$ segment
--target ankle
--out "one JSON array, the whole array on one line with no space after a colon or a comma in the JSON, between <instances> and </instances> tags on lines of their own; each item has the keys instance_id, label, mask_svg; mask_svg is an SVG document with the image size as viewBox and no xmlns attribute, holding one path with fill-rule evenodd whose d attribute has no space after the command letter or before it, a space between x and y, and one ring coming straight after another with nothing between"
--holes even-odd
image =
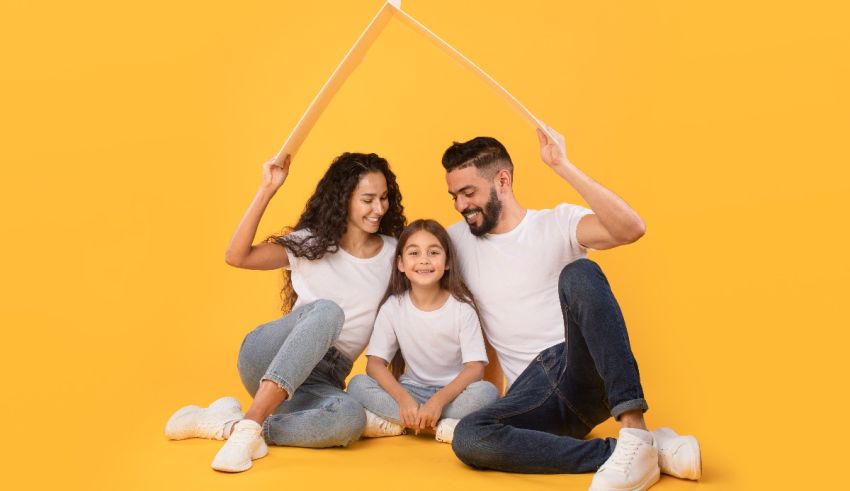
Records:
<instances>
[{"instance_id":1,"label":"ankle","mask_svg":"<svg viewBox=\"0 0 850 491\"><path fill-rule=\"evenodd\" d=\"M644 420L642 411L631 411L624 413L620 416L619 421L622 428L628 428L639 429L643 430L648 431L647 427Z\"/></svg>"}]
</instances>

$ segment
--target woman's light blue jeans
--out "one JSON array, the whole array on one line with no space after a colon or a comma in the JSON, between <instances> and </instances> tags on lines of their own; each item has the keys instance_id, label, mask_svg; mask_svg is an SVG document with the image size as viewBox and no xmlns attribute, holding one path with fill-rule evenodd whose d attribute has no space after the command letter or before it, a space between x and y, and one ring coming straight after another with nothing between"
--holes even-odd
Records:
<instances>
[{"instance_id":1,"label":"woman's light blue jeans","mask_svg":"<svg viewBox=\"0 0 850 491\"><path fill-rule=\"evenodd\" d=\"M344 320L344 313L338 305L328 300L318 300L294 310L281 318L257 327L245 337L238 358L238 367L241 379L248 392L254 397L262 380L271 380L285 390L289 396L262 425L265 441L274 445L319 448L347 445L359 438L365 425L365 413L360 403L343 391L345 378L351 370L353 362L332 346L340 334Z\"/></svg>"},{"instance_id":2,"label":"woman's light blue jeans","mask_svg":"<svg viewBox=\"0 0 850 491\"><path fill-rule=\"evenodd\" d=\"M373 379L366 375L357 375L350 381L348 390L350 395L371 412L385 419L402 425L398 403ZM498 391L492 383L485 381L478 381L472 383L460 394L443 408L441 418L449 418L460 419L498 400ZM418 403L422 404L428 401L442 387L436 386L421 386L402 382L401 384Z\"/></svg>"}]
</instances>

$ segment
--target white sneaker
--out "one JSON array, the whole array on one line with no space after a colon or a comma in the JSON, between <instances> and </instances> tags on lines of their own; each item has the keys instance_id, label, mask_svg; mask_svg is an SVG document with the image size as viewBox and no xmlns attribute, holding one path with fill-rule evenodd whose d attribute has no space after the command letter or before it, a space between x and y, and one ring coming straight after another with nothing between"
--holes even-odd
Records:
<instances>
[{"instance_id":1,"label":"white sneaker","mask_svg":"<svg viewBox=\"0 0 850 491\"><path fill-rule=\"evenodd\" d=\"M626 428L622 428L614 451L607 461L602 465L594 476L590 489L592 491L642 491L647 489L658 481L660 477L660 471L658 461L658 451L653 445L653 439L652 434L645 430Z\"/></svg>"},{"instance_id":2,"label":"white sneaker","mask_svg":"<svg viewBox=\"0 0 850 491\"><path fill-rule=\"evenodd\" d=\"M452 443L455 428L460 420L451 418L443 418L438 421L436 428L435 437L437 441L450 444Z\"/></svg>"},{"instance_id":3,"label":"white sneaker","mask_svg":"<svg viewBox=\"0 0 850 491\"><path fill-rule=\"evenodd\" d=\"M237 422L233 427L231 434L224 445L216 455L211 465L213 469L226 472L241 472L252 468L252 460L264 457L268 454L268 448L262 436L262 426L252 420L244 419Z\"/></svg>"},{"instance_id":4,"label":"white sneaker","mask_svg":"<svg viewBox=\"0 0 850 491\"><path fill-rule=\"evenodd\" d=\"M661 428L653 432L655 443L659 453L659 463L661 472L675 477L693 480L698 480L701 476L701 453L698 441L695 437L688 435L679 435L669 428Z\"/></svg>"},{"instance_id":5,"label":"white sneaker","mask_svg":"<svg viewBox=\"0 0 850 491\"><path fill-rule=\"evenodd\" d=\"M207 409L195 405L185 406L174 413L167 422L165 429L165 434L169 439L176 440L191 438L205 438L221 440L225 440L224 429L227 422L243 419L243 415L239 401L232 397L224 397L214 401Z\"/></svg>"},{"instance_id":6,"label":"white sneaker","mask_svg":"<svg viewBox=\"0 0 850 491\"><path fill-rule=\"evenodd\" d=\"M370 438L393 436L402 435L405 431L404 427L398 424L385 419L366 409L366 424L364 428L362 436Z\"/></svg>"}]
</instances>

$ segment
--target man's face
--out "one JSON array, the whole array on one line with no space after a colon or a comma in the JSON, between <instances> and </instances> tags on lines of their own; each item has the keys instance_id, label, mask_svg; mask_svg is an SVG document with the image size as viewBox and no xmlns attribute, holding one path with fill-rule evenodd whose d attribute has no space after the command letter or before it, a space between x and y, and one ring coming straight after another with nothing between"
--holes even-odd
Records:
<instances>
[{"instance_id":1,"label":"man's face","mask_svg":"<svg viewBox=\"0 0 850 491\"><path fill-rule=\"evenodd\" d=\"M454 201L455 209L462 214L468 225L472 234L476 236L481 236L491 231L497 224L501 215L502 205L493 182L481 176L475 167L471 166L450 171L446 175L449 192Z\"/></svg>"}]
</instances>

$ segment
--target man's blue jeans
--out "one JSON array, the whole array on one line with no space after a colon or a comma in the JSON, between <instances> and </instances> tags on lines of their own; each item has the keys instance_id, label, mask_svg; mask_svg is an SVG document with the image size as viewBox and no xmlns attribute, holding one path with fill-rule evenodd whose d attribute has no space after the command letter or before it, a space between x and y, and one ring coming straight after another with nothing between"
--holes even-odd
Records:
<instances>
[{"instance_id":1,"label":"man's blue jeans","mask_svg":"<svg viewBox=\"0 0 850 491\"><path fill-rule=\"evenodd\" d=\"M566 331L566 342L543 350L515 381L504 398L462 419L455 430L452 447L457 456L465 463L473 467L523 473L578 473L595 471L608 459L617 443L614 438L582 440L596 426L611 416L618 418L623 412L648 409L640 382L638 368L631 350L623 317L606 278L597 264L587 259L580 259L566 266L559 277L559 293Z\"/></svg>"}]
</instances>

